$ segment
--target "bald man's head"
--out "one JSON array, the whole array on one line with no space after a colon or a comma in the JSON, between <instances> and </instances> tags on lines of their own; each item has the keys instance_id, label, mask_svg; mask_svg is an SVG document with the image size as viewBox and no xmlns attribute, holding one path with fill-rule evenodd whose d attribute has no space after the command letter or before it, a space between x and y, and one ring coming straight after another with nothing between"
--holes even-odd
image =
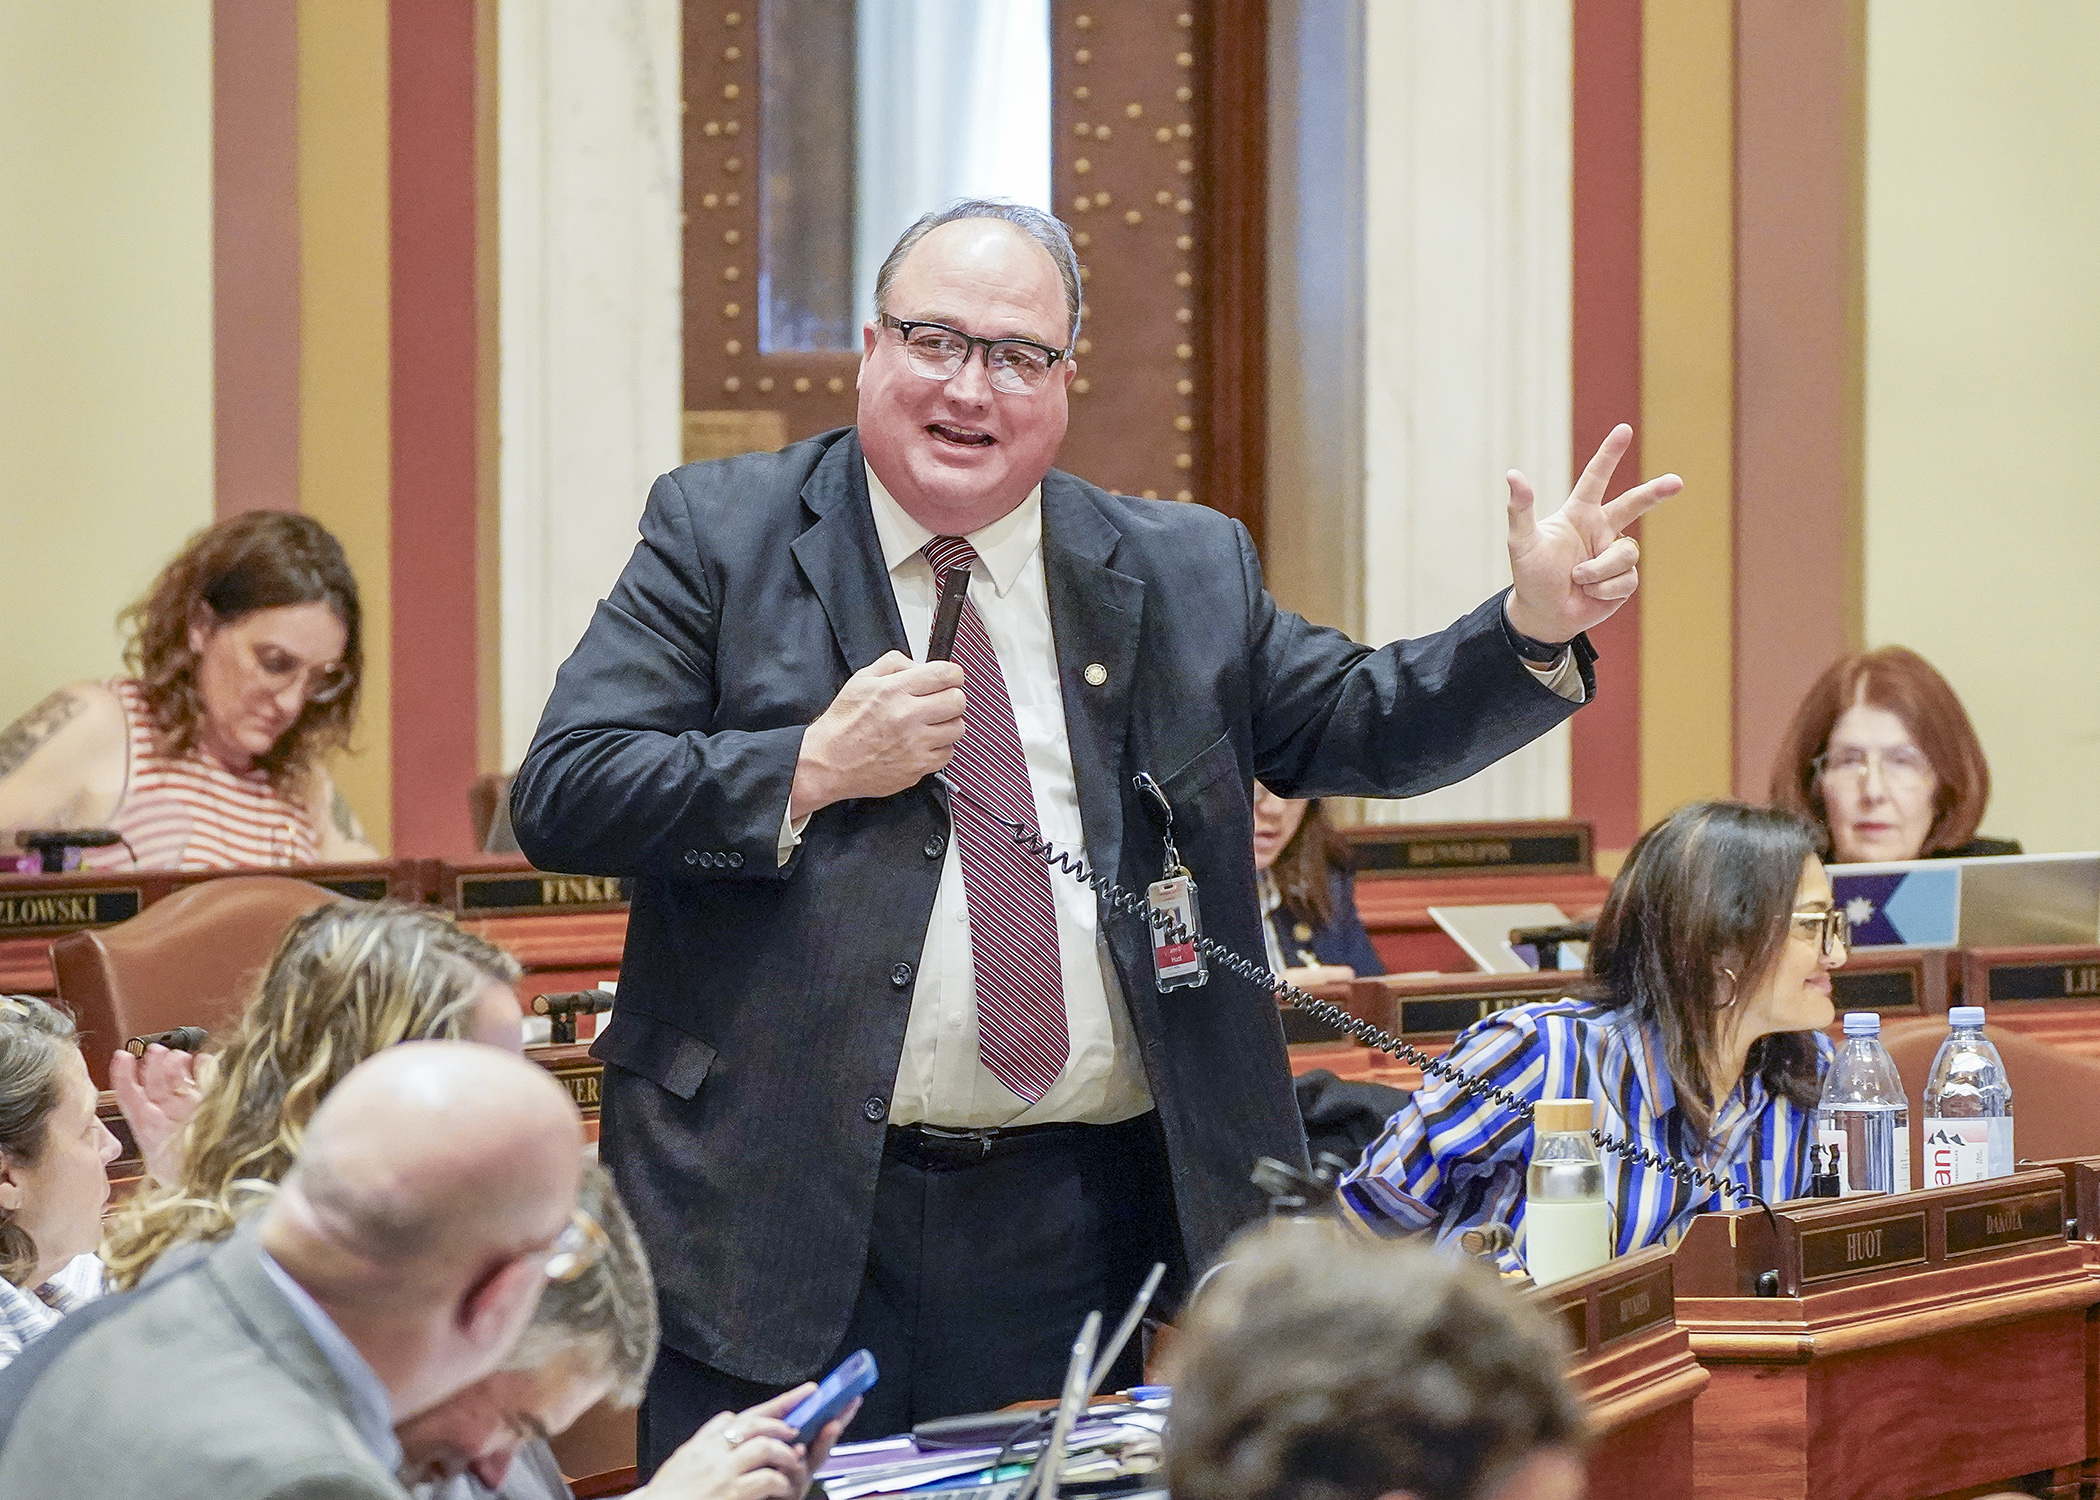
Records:
<instances>
[{"instance_id":1,"label":"bald man's head","mask_svg":"<svg viewBox=\"0 0 2100 1500\"><path fill-rule=\"evenodd\" d=\"M381 1051L348 1074L316 1112L281 1196L299 1201L305 1232L325 1242L352 1281L361 1264L394 1291L422 1285L435 1291L497 1255L543 1246L563 1228L573 1207L580 1173L581 1123L567 1093L545 1071L497 1049L456 1042L407 1043Z\"/></svg>"}]
</instances>

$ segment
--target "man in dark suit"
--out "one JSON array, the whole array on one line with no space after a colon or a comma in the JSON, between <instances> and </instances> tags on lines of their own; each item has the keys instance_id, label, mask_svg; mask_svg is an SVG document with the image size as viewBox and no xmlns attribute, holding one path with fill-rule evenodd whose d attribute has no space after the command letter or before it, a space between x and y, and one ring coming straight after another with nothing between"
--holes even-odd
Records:
<instances>
[{"instance_id":1,"label":"man in dark suit","mask_svg":"<svg viewBox=\"0 0 2100 1500\"><path fill-rule=\"evenodd\" d=\"M1582 632L1633 591L1635 550L1623 527L1677 484L1669 477L1599 505L1627 432L1615 432L1561 512L1535 524L1528 487L1512 476L1514 590L1436 636L1373 651L1275 608L1244 529L1209 509L1116 497L1050 467L1064 432L1080 301L1076 261L1060 224L1029 209L965 203L913 226L882 270L860 371L859 424L782 450L676 470L653 487L635 555L563 669L512 794L519 844L541 867L635 878L617 1016L594 1050L607 1066L601 1144L657 1266L665 1342L642 1413L643 1472L701 1422L869 1346L883 1371L855 1429L861 1435L1054 1391L1085 1310L1119 1311L1154 1257L1197 1269L1263 1202L1246 1179L1256 1156L1304 1159L1274 998L1214 966L1206 986L1160 988L1146 928L1015 843L1017 823L1126 888L1162 878L1167 823L1138 775L1157 781L1209 935L1243 955L1263 952L1249 851L1252 778L1288 794L1415 794L1471 774L1560 721L1593 689ZM952 662L921 661L943 574L970 576Z\"/></svg>"},{"instance_id":2,"label":"man in dark suit","mask_svg":"<svg viewBox=\"0 0 2100 1500\"><path fill-rule=\"evenodd\" d=\"M547 1277L586 1268L592 1238L570 1226L580 1170L581 1123L565 1091L542 1070L498 1049L470 1043L419 1042L388 1049L351 1071L316 1112L297 1163L259 1218L197 1262L133 1293L107 1298L67 1317L0 1373L0 1495L64 1500L407 1500L394 1474L401 1453L392 1428L492 1371L530 1318Z\"/></svg>"}]
</instances>

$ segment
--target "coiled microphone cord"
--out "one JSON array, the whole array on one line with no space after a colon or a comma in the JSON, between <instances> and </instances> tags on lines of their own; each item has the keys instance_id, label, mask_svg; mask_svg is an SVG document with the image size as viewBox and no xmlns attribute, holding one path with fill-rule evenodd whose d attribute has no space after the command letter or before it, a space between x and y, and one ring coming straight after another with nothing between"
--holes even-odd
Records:
<instances>
[{"instance_id":1,"label":"coiled microphone cord","mask_svg":"<svg viewBox=\"0 0 2100 1500\"><path fill-rule=\"evenodd\" d=\"M1116 884L1076 856L1061 851L1029 825L1001 815L943 777L950 793L970 803L976 811L1008 831L1010 838L1051 866L1090 887L1105 906L1141 918L1173 942L1188 942L1213 962L1287 1005L1383 1053L1418 1067L1424 1075L1450 1084L1466 1094L1485 1098L1524 1120L1533 1118L1533 1103L1425 1051L1329 1001L1311 995L1267 969L1203 935L1186 933L1170 913L1153 909L1145 896ZM1746 1187L1689 1162L1667 1156L1601 1128L1591 1128L1588 1136L1598 1148L1692 1186L1704 1187L1727 1203L1771 1212L1764 1199Z\"/></svg>"}]
</instances>

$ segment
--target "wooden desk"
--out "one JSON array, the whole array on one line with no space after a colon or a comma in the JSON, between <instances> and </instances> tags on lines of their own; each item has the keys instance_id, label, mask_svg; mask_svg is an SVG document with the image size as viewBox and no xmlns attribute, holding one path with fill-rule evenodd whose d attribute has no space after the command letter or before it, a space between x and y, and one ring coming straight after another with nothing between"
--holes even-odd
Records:
<instances>
[{"instance_id":1,"label":"wooden desk","mask_svg":"<svg viewBox=\"0 0 2100 1500\"><path fill-rule=\"evenodd\" d=\"M1477 966L1429 917L1428 907L1542 902L1556 904L1574 920L1589 916L1602 902L1610 883L1595 873L1591 824L1572 821L1415 825L1362 825L1339 830L1356 862L1355 897L1366 930L1389 972L1474 972Z\"/></svg>"},{"instance_id":2,"label":"wooden desk","mask_svg":"<svg viewBox=\"0 0 2100 1500\"><path fill-rule=\"evenodd\" d=\"M2087 1320L2100 1295L2083 1253L2062 1238L2065 1198L2061 1173L2041 1171L1930 1192L1779 1205L1773 1226L1758 1209L1698 1217L1677 1250L1676 1315L1713 1382L1695 1411L1696 1495L1714 1500L1905 1500L1978 1494L2025 1478L2037 1492L2072 1500L2088 1450ZM1755 1295L1764 1277L1781 1295Z\"/></svg>"},{"instance_id":3,"label":"wooden desk","mask_svg":"<svg viewBox=\"0 0 2100 1500\"><path fill-rule=\"evenodd\" d=\"M71 932L112 925L127 920L173 892L206 881L259 874L281 874L320 885L356 900L393 899L421 904L433 888L435 861L414 859L384 862L201 871L105 871L56 875L11 875L0 878L0 993L56 994L49 954L51 942Z\"/></svg>"},{"instance_id":4,"label":"wooden desk","mask_svg":"<svg viewBox=\"0 0 2100 1500\"><path fill-rule=\"evenodd\" d=\"M1951 971L1957 967L1957 955L1944 949L1895 948L1867 949L1853 950L1843 967L1833 972L1833 1001L1838 1011L1873 1010L1890 1019L1945 1014L1952 990Z\"/></svg>"},{"instance_id":5,"label":"wooden desk","mask_svg":"<svg viewBox=\"0 0 2100 1500\"><path fill-rule=\"evenodd\" d=\"M1574 1349L1570 1381L1585 1399L1594 1434L1587 1461L1591 1495L1632 1499L1679 1500L1693 1492L1695 1447L1694 1403L1712 1378L1691 1352L1690 1341L1675 1314L1673 1252L1661 1245L1614 1260L1590 1272L1529 1293L1561 1321Z\"/></svg>"}]
</instances>

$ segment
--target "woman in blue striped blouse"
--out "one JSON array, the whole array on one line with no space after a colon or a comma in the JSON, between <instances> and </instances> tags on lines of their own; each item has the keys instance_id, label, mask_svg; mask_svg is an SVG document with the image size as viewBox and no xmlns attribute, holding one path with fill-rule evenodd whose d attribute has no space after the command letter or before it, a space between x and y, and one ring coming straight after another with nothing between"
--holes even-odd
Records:
<instances>
[{"instance_id":1,"label":"woman in blue striped blouse","mask_svg":"<svg viewBox=\"0 0 2100 1500\"><path fill-rule=\"evenodd\" d=\"M1808 826L1789 813L1712 801L1683 807L1636 842L1599 916L1582 997L1524 1005L1497 1013L1459 1035L1448 1060L1523 1099L1590 1098L1602 1128L1666 1156L1686 1160L1775 1202L1804 1192L1815 1105L1832 1044L1819 1030L1833 1020L1830 972L1845 959L1844 930ZM1341 1185L1342 1210L1384 1234L1433 1230L1440 1241L1496 1220L1519 1231L1533 1131L1529 1121L1446 1082L1426 1080ZM1603 1160L1619 1255L1674 1237L1695 1213L1723 1208L1712 1191L1606 1152Z\"/></svg>"}]
</instances>

